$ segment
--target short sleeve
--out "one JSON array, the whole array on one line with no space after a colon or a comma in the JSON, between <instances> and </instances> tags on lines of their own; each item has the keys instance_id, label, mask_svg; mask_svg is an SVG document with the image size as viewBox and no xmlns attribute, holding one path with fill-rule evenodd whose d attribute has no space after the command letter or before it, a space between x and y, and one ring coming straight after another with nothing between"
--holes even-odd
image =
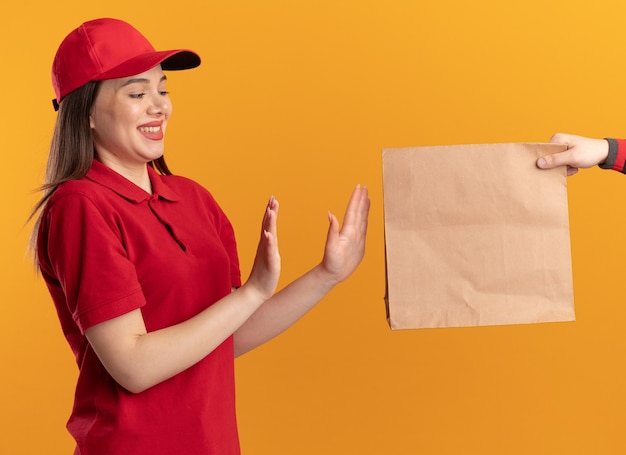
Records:
<instances>
[{"instance_id":1,"label":"short sleeve","mask_svg":"<svg viewBox=\"0 0 626 455\"><path fill-rule=\"evenodd\" d=\"M40 258L45 258L46 264L42 263L42 272L54 277L63 292L68 310L82 333L91 326L122 315L145 305L145 300L134 265L128 260L120 230L116 226L114 213L105 215L89 197L82 194L70 193L51 200L46 208L40 233Z\"/></svg>"}]
</instances>

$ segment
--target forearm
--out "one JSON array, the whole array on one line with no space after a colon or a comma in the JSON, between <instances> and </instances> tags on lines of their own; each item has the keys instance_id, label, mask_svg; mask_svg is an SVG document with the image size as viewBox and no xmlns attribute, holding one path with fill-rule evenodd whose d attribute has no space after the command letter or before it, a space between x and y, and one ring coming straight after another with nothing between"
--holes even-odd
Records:
<instances>
[{"instance_id":1,"label":"forearm","mask_svg":"<svg viewBox=\"0 0 626 455\"><path fill-rule=\"evenodd\" d=\"M235 356L241 355L253 349L278 335L291 326L316 305L336 284L323 269L320 264L290 284L260 306L234 334Z\"/></svg>"},{"instance_id":2,"label":"forearm","mask_svg":"<svg viewBox=\"0 0 626 455\"><path fill-rule=\"evenodd\" d=\"M129 391L137 393L147 389L183 371L195 364L209 354L240 327L262 304L263 298L253 289L244 286L215 303L197 315L181 323L155 331L147 332L139 311L102 323L88 330L86 334L91 344L107 370L117 382Z\"/></svg>"}]
</instances>

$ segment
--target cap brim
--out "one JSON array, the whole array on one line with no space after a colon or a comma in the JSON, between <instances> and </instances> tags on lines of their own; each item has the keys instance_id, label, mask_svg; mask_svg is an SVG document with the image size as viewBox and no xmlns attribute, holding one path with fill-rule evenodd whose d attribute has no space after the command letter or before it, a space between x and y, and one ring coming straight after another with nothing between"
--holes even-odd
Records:
<instances>
[{"instance_id":1,"label":"cap brim","mask_svg":"<svg viewBox=\"0 0 626 455\"><path fill-rule=\"evenodd\" d=\"M105 72L100 74L96 80L103 80L127 77L142 73L160 64L163 70L182 70L194 68L200 65L201 61L199 55L192 51L183 49L178 50L160 51L151 52L139 55Z\"/></svg>"}]
</instances>

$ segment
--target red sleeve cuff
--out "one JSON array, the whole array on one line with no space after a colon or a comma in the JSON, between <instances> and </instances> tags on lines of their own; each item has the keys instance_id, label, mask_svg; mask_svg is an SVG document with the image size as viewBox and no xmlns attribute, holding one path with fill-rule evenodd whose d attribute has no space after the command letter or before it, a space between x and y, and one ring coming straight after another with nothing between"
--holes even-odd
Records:
<instances>
[{"instance_id":1,"label":"red sleeve cuff","mask_svg":"<svg viewBox=\"0 0 626 455\"><path fill-rule=\"evenodd\" d=\"M624 170L626 163L626 140L622 139L616 139L617 147L617 152L614 164L613 163L612 169L620 172L624 172Z\"/></svg>"},{"instance_id":2,"label":"red sleeve cuff","mask_svg":"<svg viewBox=\"0 0 626 455\"><path fill-rule=\"evenodd\" d=\"M73 316L82 334L89 328L100 323L117 317L144 306L146 302L141 288L139 288L130 292L130 293L111 302L106 302L95 307L74 315Z\"/></svg>"}]
</instances>

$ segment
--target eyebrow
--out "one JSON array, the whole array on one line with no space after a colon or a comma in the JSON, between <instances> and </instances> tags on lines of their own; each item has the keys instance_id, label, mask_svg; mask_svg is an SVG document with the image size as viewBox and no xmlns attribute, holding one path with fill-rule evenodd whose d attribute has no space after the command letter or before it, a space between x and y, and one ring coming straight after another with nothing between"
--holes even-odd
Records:
<instances>
[{"instance_id":1,"label":"eyebrow","mask_svg":"<svg viewBox=\"0 0 626 455\"><path fill-rule=\"evenodd\" d=\"M123 87L136 83L149 83L150 81L149 79L145 78L133 78L128 80L119 87ZM159 82L161 82L166 81L167 77L163 75L160 80Z\"/></svg>"}]
</instances>

